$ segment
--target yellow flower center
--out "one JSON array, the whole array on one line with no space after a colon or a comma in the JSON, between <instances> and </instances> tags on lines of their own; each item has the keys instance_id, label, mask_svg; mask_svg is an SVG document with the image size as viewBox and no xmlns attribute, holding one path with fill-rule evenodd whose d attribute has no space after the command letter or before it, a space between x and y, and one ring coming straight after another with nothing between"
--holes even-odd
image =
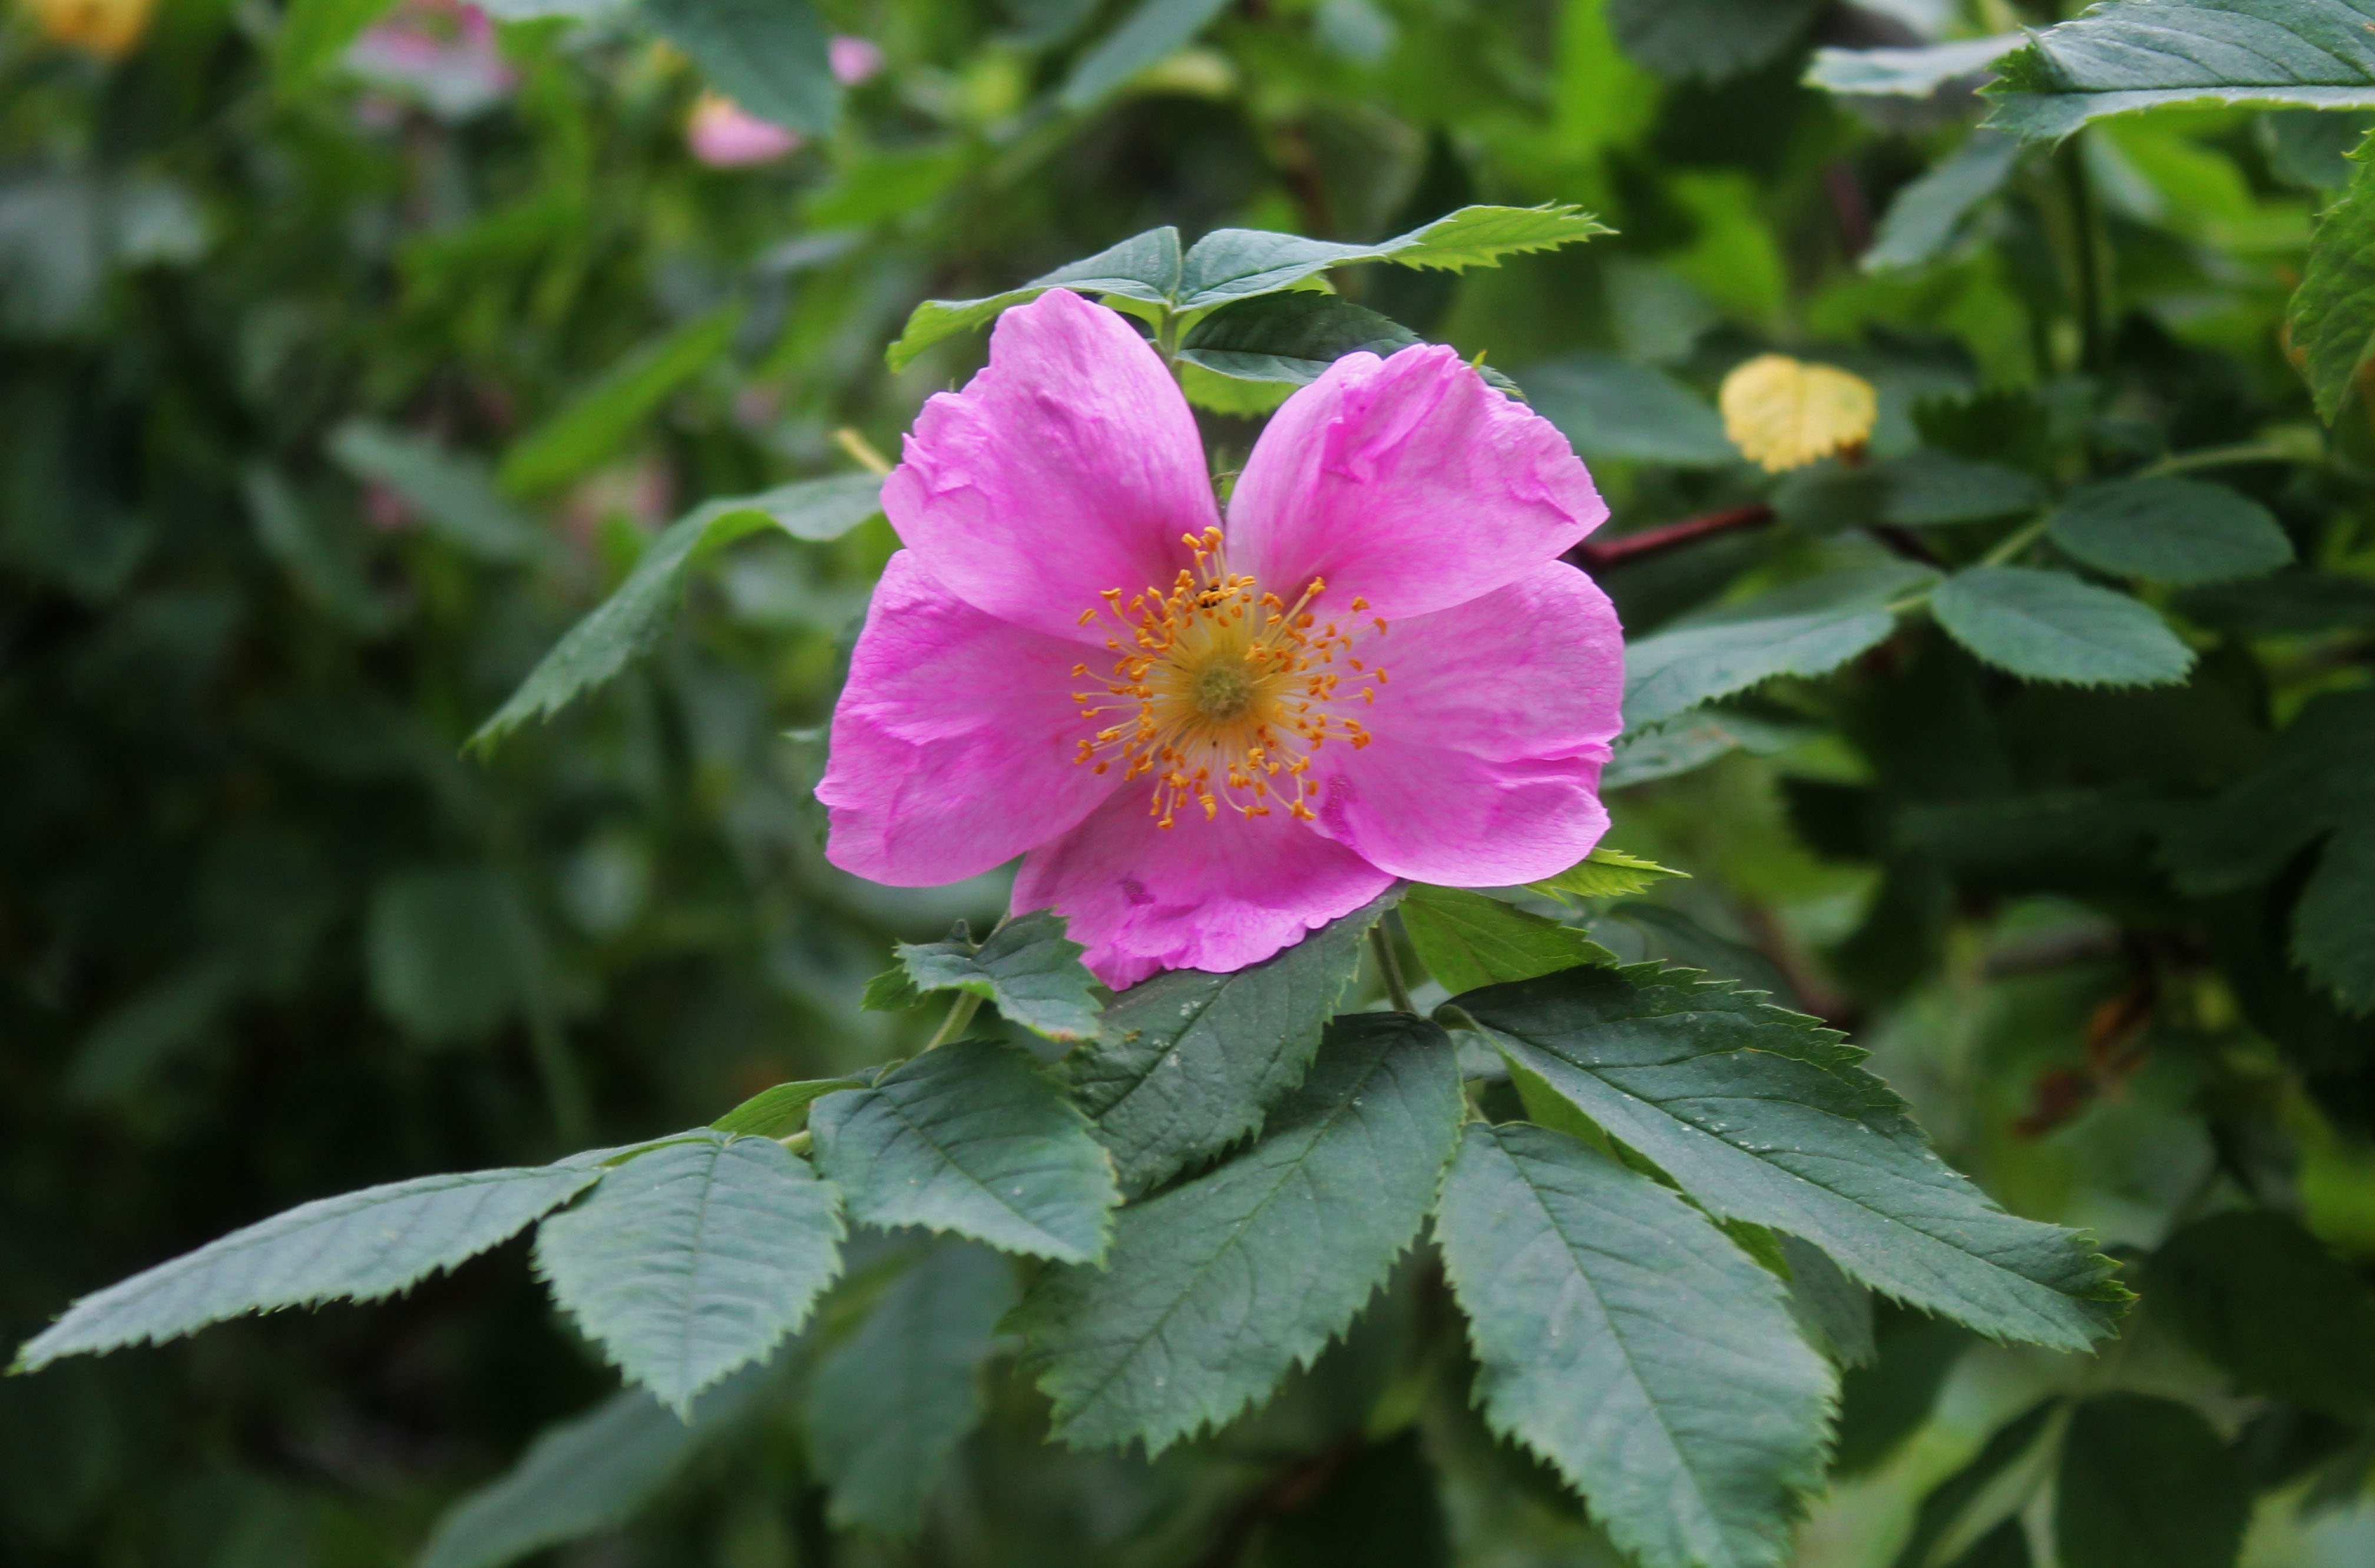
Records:
<instances>
[{"instance_id":1,"label":"yellow flower center","mask_svg":"<svg viewBox=\"0 0 2375 1568\"><path fill-rule=\"evenodd\" d=\"M1080 744L1075 761L1102 775L1119 760L1126 779L1152 779L1149 811L1165 830L1192 800L1211 820L1224 804L1247 818L1270 815L1275 803L1303 820L1311 819L1311 759L1331 737L1358 749L1369 743L1368 730L1342 708L1374 702L1388 671L1352 654L1356 634L1345 621L1321 619L1325 582L1314 577L1293 606L1225 566L1220 529L1182 537L1195 559L1167 590L1150 587L1125 601L1124 589L1109 589L1080 617L1082 626L1106 619L1112 666L1100 690L1072 693L1081 718L1100 726ZM1369 607L1356 596L1347 608L1356 618ZM1382 636L1388 623L1374 618L1365 623ZM1085 662L1073 667L1076 678L1091 676Z\"/></svg>"}]
</instances>

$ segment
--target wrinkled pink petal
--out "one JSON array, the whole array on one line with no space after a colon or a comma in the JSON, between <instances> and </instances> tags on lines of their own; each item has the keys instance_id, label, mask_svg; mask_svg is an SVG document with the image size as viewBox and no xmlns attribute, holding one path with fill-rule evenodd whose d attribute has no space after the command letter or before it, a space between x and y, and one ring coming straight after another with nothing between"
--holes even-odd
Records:
<instances>
[{"instance_id":1,"label":"wrinkled pink petal","mask_svg":"<svg viewBox=\"0 0 2375 1568\"><path fill-rule=\"evenodd\" d=\"M1604 832L1608 818L1597 796L1598 779L1621 725L1622 633L1610 601L1585 574L1553 561L1468 604L1392 623L1386 636L1362 640L1356 652L1388 669L1389 679L1360 713L1375 739L1361 750L1330 741L1315 757L1320 831L1383 869L1412 879L1453 886L1507 886L1549 877L1583 858Z\"/></svg>"},{"instance_id":2,"label":"wrinkled pink petal","mask_svg":"<svg viewBox=\"0 0 2375 1568\"><path fill-rule=\"evenodd\" d=\"M888 519L931 574L977 608L1015 624L1102 646L1106 631L1080 622L1106 589L1167 588L1190 558L1179 540L1218 523L1199 439L1188 404L1153 349L1120 315L1067 290L1053 290L998 319L987 365L961 393L935 395L923 409L882 494Z\"/></svg>"},{"instance_id":3,"label":"wrinkled pink petal","mask_svg":"<svg viewBox=\"0 0 2375 1568\"><path fill-rule=\"evenodd\" d=\"M1446 608L1502 586L1558 556L1607 518L1607 508L1566 439L1546 421L1490 386L1447 346L1412 346L1382 361L1367 352L1346 356L1282 406L1259 437L1233 494L1229 516L1229 564L1290 598L1316 575L1329 584L1326 606L1339 607L1359 595L1388 619Z\"/></svg>"},{"instance_id":4,"label":"wrinkled pink petal","mask_svg":"<svg viewBox=\"0 0 2375 1568\"><path fill-rule=\"evenodd\" d=\"M697 161L716 168L742 167L773 161L797 149L803 140L798 134L748 113L731 100L716 93L705 91L698 98L687 125L687 143Z\"/></svg>"},{"instance_id":5,"label":"wrinkled pink petal","mask_svg":"<svg viewBox=\"0 0 2375 1568\"><path fill-rule=\"evenodd\" d=\"M895 887L938 885L981 873L1076 827L1115 786L1116 775L1101 777L1071 761L1083 729L1069 697L1079 646L1006 624L964 604L930 577L909 550L892 555L874 595L832 725L828 769L816 793L829 811L828 859L847 871Z\"/></svg>"},{"instance_id":6,"label":"wrinkled pink petal","mask_svg":"<svg viewBox=\"0 0 2375 1568\"><path fill-rule=\"evenodd\" d=\"M1084 961L1106 984L1124 989L1160 969L1188 967L1225 973L1261 961L1383 892L1395 878L1282 812L1249 819L1226 811L1211 821L1184 818L1164 831L1147 811L1147 791L1140 783L1118 790L1069 835L1026 855L1015 884L1011 907L1018 913L1051 905L1067 916L1069 936L1087 948Z\"/></svg>"},{"instance_id":7,"label":"wrinkled pink petal","mask_svg":"<svg viewBox=\"0 0 2375 1568\"><path fill-rule=\"evenodd\" d=\"M833 76L845 85L857 85L878 74L884 65L884 53L879 45L864 38L848 35L835 35L828 42L828 62Z\"/></svg>"}]
</instances>

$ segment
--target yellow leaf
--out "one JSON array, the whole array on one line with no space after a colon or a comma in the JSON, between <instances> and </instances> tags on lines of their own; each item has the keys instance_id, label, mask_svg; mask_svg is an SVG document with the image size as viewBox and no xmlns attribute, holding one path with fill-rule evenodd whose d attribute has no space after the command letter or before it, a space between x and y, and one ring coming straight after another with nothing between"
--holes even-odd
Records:
<instances>
[{"instance_id":1,"label":"yellow leaf","mask_svg":"<svg viewBox=\"0 0 2375 1568\"><path fill-rule=\"evenodd\" d=\"M1876 395L1869 383L1849 372L1773 353L1746 361L1728 374L1720 389L1719 403L1727 435L1747 458L1776 473L1802 466L1841 450L1861 446L1869 438L1877 416Z\"/></svg>"},{"instance_id":2,"label":"yellow leaf","mask_svg":"<svg viewBox=\"0 0 2375 1568\"><path fill-rule=\"evenodd\" d=\"M147 32L154 0L27 0L27 8L33 12L43 31L53 40L71 44L104 58L113 58L128 51Z\"/></svg>"}]
</instances>

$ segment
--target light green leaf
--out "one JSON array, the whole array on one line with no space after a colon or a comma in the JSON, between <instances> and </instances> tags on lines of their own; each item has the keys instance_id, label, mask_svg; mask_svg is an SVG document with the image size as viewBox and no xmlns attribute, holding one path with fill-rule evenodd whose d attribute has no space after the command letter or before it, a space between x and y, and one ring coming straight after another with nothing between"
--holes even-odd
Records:
<instances>
[{"instance_id":1,"label":"light green leaf","mask_svg":"<svg viewBox=\"0 0 2375 1568\"><path fill-rule=\"evenodd\" d=\"M1079 961L1085 949L1065 937L1065 918L1044 909L1006 921L977 945L961 921L947 940L930 944L899 944L895 949L903 971L917 994L953 989L991 1001L1004 1017L1058 1041L1070 1042L1094 1035L1102 1009L1098 983ZM876 1004L899 1000L886 992Z\"/></svg>"},{"instance_id":2,"label":"light green leaf","mask_svg":"<svg viewBox=\"0 0 2375 1568\"><path fill-rule=\"evenodd\" d=\"M585 1413L545 1428L510 1471L461 1499L439 1519L413 1568L499 1568L549 1547L573 1541L626 1524L702 1451L738 1430L781 1377L782 1367L772 1362L745 1369L699 1397L686 1416L670 1409L642 1389L625 1388Z\"/></svg>"},{"instance_id":3,"label":"light green leaf","mask_svg":"<svg viewBox=\"0 0 2375 1568\"><path fill-rule=\"evenodd\" d=\"M516 440L504 454L496 476L501 489L512 496L534 496L560 488L617 456L637 429L671 395L727 350L744 313L739 304L727 304L691 320L631 351L583 393Z\"/></svg>"},{"instance_id":4,"label":"light green leaf","mask_svg":"<svg viewBox=\"0 0 2375 1568\"><path fill-rule=\"evenodd\" d=\"M830 66L825 30L809 0L639 0L643 13L661 33L693 59L712 83L747 112L794 131L820 136L833 128L842 89Z\"/></svg>"},{"instance_id":5,"label":"light green leaf","mask_svg":"<svg viewBox=\"0 0 2375 1568\"><path fill-rule=\"evenodd\" d=\"M2032 36L2027 46L1999 62L2000 80L1988 89L1998 100L1987 124L2033 138L2060 138L2099 117L2187 103L2295 104L2324 108L2375 107L2375 10L2364 0L2219 0L2174 5L2166 0L2116 0Z\"/></svg>"},{"instance_id":6,"label":"light green leaf","mask_svg":"<svg viewBox=\"0 0 2375 1568\"><path fill-rule=\"evenodd\" d=\"M570 630L494 714L470 737L470 748L486 749L531 719L548 717L586 692L606 684L657 643L674 613L691 565L716 548L773 525L803 540L823 540L840 536L880 512L880 480L862 474L797 482L757 495L706 502L654 538L630 575L605 602Z\"/></svg>"},{"instance_id":7,"label":"light green leaf","mask_svg":"<svg viewBox=\"0 0 2375 1568\"><path fill-rule=\"evenodd\" d=\"M1112 1209L1120 1199L1109 1159L1060 1087L1026 1055L999 1042L963 1041L933 1049L887 1072L871 1087L831 1095L819 1102L809 1117L819 1167L842 1190L851 1218L883 1229L910 1224L965 1235L1012 1252L1071 1262L1093 1261L1105 1253Z\"/></svg>"},{"instance_id":8,"label":"light green leaf","mask_svg":"<svg viewBox=\"0 0 2375 1568\"><path fill-rule=\"evenodd\" d=\"M778 1138L798 1130L806 1123L809 1105L824 1096L843 1090L867 1087L867 1080L857 1077L779 1083L751 1097L709 1125L716 1132Z\"/></svg>"},{"instance_id":9,"label":"light green leaf","mask_svg":"<svg viewBox=\"0 0 2375 1568\"><path fill-rule=\"evenodd\" d=\"M480 559L499 562L528 560L550 550L550 542L536 524L497 492L490 474L475 459L447 452L438 442L362 419L353 419L335 430L327 444L333 455L354 476L385 484L413 508L430 528Z\"/></svg>"},{"instance_id":10,"label":"light green leaf","mask_svg":"<svg viewBox=\"0 0 2375 1568\"><path fill-rule=\"evenodd\" d=\"M1581 970L1455 997L1511 1059L1557 1091L1611 1136L1651 1160L1719 1218L1745 1220L1804 1238L1864 1284L1994 1336L2077 1350L2111 1332L2127 1295L2080 1234L2006 1214L1937 1158L1903 1105L1831 1029L1731 988L1647 966Z\"/></svg>"},{"instance_id":11,"label":"light green leaf","mask_svg":"<svg viewBox=\"0 0 2375 1568\"><path fill-rule=\"evenodd\" d=\"M1478 892L1417 885L1408 890L1400 907L1404 928L1428 972L1450 992L1458 993L1495 984L1533 978L1578 964L1613 964L1617 957L1581 932Z\"/></svg>"},{"instance_id":12,"label":"light green leaf","mask_svg":"<svg viewBox=\"0 0 2375 1568\"><path fill-rule=\"evenodd\" d=\"M1059 101L1066 110L1083 111L1141 72L1185 47L1226 7L1227 0L1143 0L1117 27L1081 57L1059 92Z\"/></svg>"},{"instance_id":13,"label":"light green leaf","mask_svg":"<svg viewBox=\"0 0 2375 1568\"><path fill-rule=\"evenodd\" d=\"M1782 675L1816 676L1837 667L1886 638L1896 624L1892 605L1917 595L1937 580L1936 573L1908 562L1833 571L1718 610L1688 618L1629 645L1624 710L1630 732Z\"/></svg>"},{"instance_id":14,"label":"light green leaf","mask_svg":"<svg viewBox=\"0 0 2375 1568\"><path fill-rule=\"evenodd\" d=\"M1066 1059L1074 1092L1112 1154L1124 1191L1135 1193L1230 1145L1260 1125L1264 1110L1303 1079L1326 1023L1360 968L1363 938L1393 900L1390 894L1318 930L1268 961L1223 974L1186 969L1163 972L1123 993L1106 1006L1096 1042Z\"/></svg>"},{"instance_id":15,"label":"light green leaf","mask_svg":"<svg viewBox=\"0 0 2375 1568\"><path fill-rule=\"evenodd\" d=\"M1570 1138L1544 1127L1470 1124L1445 1185L1435 1229L1480 1362L1476 1396L1494 1429L1547 1458L1589 1502L1593 1516L1621 1549L1649 1568L1761 1568L1786 1561L1800 1494L1820 1482L1836 1387L1834 1372L1797 1334L1781 1281L1749 1258L1677 1195Z\"/></svg>"},{"instance_id":16,"label":"light green leaf","mask_svg":"<svg viewBox=\"0 0 2375 1568\"><path fill-rule=\"evenodd\" d=\"M1550 878L1529 885L1532 890L1562 901L1634 896L1643 892L1660 880L1677 878L1687 879L1689 875L1603 845L1593 850L1584 860Z\"/></svg>"},{"instance_id":17,"label":"light green leaf","mask_svg":"<svg viewBox=\"0 0 2375 1568\"><path fill-rule=\"evenodd\" d=\"M2322 218L2313 235L2303 279L2287 310L2287 333L2295 353L2298 353L2320 415L2331 425L2375 351L2375 170L2362 163L2345 196ZM2361 401L2375 407L2375 399L2361 390Z\"/></svg>"},{"instance_id":18,"label":"light green leaf","mask_svg":"<svg viewBox=\"0 0 2375 1568\"><path fill-rule=\"evenodd\" d=\"M541 1225L534 1252L537 1267L558 1303L627 1375L681 1413L703 1389L768 1353L804 1319L815 1299L839 1270L843 1223L834 1189L816 1180L807 1164L773 1140L703 1131L649 1149L610 1170L592 1198Z\"/></svg>"},{"instance_id":19,"label":"light green leaf","mask_svg":"<svg viewBox=\"0 0 2375 1568\"><path fill-rule=\"evenodd\" d=\"M1953 155L1896 192L1861 265L1865 271L1874 273L1924 265L1945 253L1968 214L2004 187L2018 160L2023 145L2017 137L1986 130L1975 131Z\"/></svg>"},{"instance_id":20,"label":"light green leaf","mask_svg":"<svg viewBox=\"0 0 2375 1568\"><path fill-rule=\"evenodd\" d=\"M1625 53L1663 77L1721 81L1749 72L1773 60L1798 39L1823 6L1823 0L1607 0L1608 19Z\"/></svg>"},{"instance_id":21,"label":"light green leaf","mask_svg":"<svg viewBox=\"0 0 2375 1568\"><path fill-rule=\"evenodd\" d=\"M2234 1376L2245 1392L2281 1398L2353 1422L2375 1413L2375 1293L2298 1222L2279 1211L2263 1209L2224 1213L2189 1225L2162 1244L2150 1261L2145 1288L2156 1314L2165 1315L2195 1349Z\"/></svg>"},{"instance_id":22,"label":"light green leaf","mask_svg":"<svg viewBox=\"0 0 2375 1568\"><path fill-rule=\"evenodd\" d=\"M1359 1014L1336 1020L1303 1085L1278 1105L1255 1145L1218 1168L1122 1211L1107 1268L1065 1267L1043 1275L1011 1321L1026 1338L1025 1360L1054 1403L1056 1434L1081 1447L1142 1442L1151 1455L1198 1431L1222 1423L1266 1395L1293 1366L1308 1363L1353 1319L1416 1235L1457 1137L1463 1104L1454 1049L1438 1026L1403 1014Z\"/></svg>"},{"instance_id":23,"label":"light green leaf","mask_svg":"<svg viewBox=\"0 0 2375 1568\"><path fill-rule=\"evenodd\" d=\"M526 913L508 878L490 867L462 867L401 872L384 878L373 890L366 915L363 946L371 994L379 1008L415 1040L434 1044L484 1037L522 1008L528 996L527 968L539 961Z\"/></svg>"},{"instance_id":24,"label":"light green leaf","mask_svg":"<svg viewBox=\"0 0 2375 1568\"><path fill-rule=\"evenodd\" d=\"M944 1244L927 1253L892 1283L856 1332L821 1357L810 1379L803 1413L809 1451L830 1492L832 1518L838 1526L895 1535L913 1533L952 1453L983 1415L981 1369L995 1349L997 1326L1019 1296L1012 1267L994 1254L963 1244Z\"/></svg>"},{"instance_id":25,"label":"light green leaf","mask_svg":"<svg viewBox=\"0 0 2375 1568\"><path fill-rule=\"evenodd\" d=\"M2070 1418L2055 1489L2054 1532L2061 1568L2233 1568L2251 1508L2251 1491L2239 1460L2201 1414L2173 1399L2119 1392L2081 1401Z\"/></svg>"},{"instance_id":26,"label":"light green leaf","mask_svg":"<svg viewBox=\"0 0 2375 1568\"><path fill-rule=\"evenodd\" d=\"M1209 232L1186 253L1177 289L1176 310L1196 311L1283 289L1332 267L1362 262L1389 261L1397 265L1451 271L1495 265L1506 255L1554 249L1613 231L1571 204L1548 203L1533 207L1471 206L1374 245L1339 243L1268 231L1225 229Z\"/></svg>"},{"instance_id":27,"label":"light green leaf","mask_svg":"<svg viewBox=\"0 0 2375 1568\"><path fill-rule=\"evenodd\" d=\"M2290 541L2266 508L2226 487L2175 476L2116 480L2083 487L2067 497L2050 517L2048 535L2055 545L2083 563L2107 572L2180 584L2219 582L2264 574L2288 564L2294 557Z\"/></svg>"},{"instance_id":28,"label":"light green leaf","mask_svg":"<svg viewBox=\"0 0 2375 1568\"><path fill-rule=\"evenodd\" d=\"M892 370L904 370L923 349L959 333L983 325L1011 306L1025 303L1052 288L1067 288L1084 294L1116 296L1163 305L1176 299L1183 263L1177 229L1165 226L1140 233L1091 256L1061 266L1022 287L996 295L963 301L928 300L915 307L900 337L885 353Z\"/></svg>"},{"instance_id":29,"label":"light green leaf","mask_svg":"<svg viewBox=\"0 0 2375 1568\"><path fill-rule=\"evenodd\" d=\"M2026 34L2012 33L1977 39L1956 40L1926 46L1853 49L1828 47L1817 49L1803 79L1805 84L1842 95L1928 97L1946 85L1986 72L1996 61L2028 41Z\"/></svg>"},{"instance_id":30,"label":"light green leaf","mask_svg":"<svg viewBox=\"0 0 2375 1568\"><path fill-rule=\"evenodd\" d=\"M1713 407L1676 380L1656 369L1604 355L1578 353L1529 367L1518 378L1533 407L1564 433L1580 454L1591 461L1630 460L1689 467L1729 467L1742 461Z\"/></svg>"},{"instance_id":31,"label":"light green leaf","mask_svg":"<svg viewBox=\"0 0 2375 1568\"><path fill-rule=\"evenodd\" d=\"M273 43L272 59L276 88L285 96L311 85L341 58L356 39L393 5L393 0L291 0L283 11Z\"/></svg>"},{"instance_id":32,"label":"light green leaf","mask_svg":"<svg viewBox=\"0 0 2375 1568\"><path fill-rule=\"evenodd\" d=\"M2193 654L2152 609L2132 597L2083 582L2068 573L2017 567L1977 566L1959 572L1937 588L1931 607L1940 625L1963 646L1988 664L2032 680L2086 686L2141 686L2181 683L2193 664Z\"/></svg>"},{"instance_id":33,"label":"light green leaf","mask_svg":"<svg viewBox=\"0 0 2375 1568\"><path fill-rule=\"evenodd\" d=\"M19 1350L15 1370L33 1371L60 1357L176 1338L213 1323L253 1313L345 1300L372 1301L396 1293L431 1274L454 1267L508 1239L525 1226L602 1178L599 1169L512 1168L416 1178L308 1203L238 1232L77 1301L59 1320Z\"/></svg>"}]
</instances>

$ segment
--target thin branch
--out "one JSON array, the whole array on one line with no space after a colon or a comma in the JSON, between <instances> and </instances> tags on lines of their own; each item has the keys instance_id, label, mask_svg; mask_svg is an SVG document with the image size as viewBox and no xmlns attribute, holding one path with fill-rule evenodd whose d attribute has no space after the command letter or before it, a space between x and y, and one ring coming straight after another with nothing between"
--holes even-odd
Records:
<instances>
[{"instance_id":1,"label":"thin branch","mask_svg":"<svg viewBox=\"0 0 2375 1568\"><path fill-rule=\"evenodd\" d=\"M1771 504L1760 502L1719 511L1636 532L1608 540L1588 540L1569 550L1565 558L1572 563L1595 573L1670 552L1701 540L1768 524L1777 516Z\"/></svg>"}]
</instances>

